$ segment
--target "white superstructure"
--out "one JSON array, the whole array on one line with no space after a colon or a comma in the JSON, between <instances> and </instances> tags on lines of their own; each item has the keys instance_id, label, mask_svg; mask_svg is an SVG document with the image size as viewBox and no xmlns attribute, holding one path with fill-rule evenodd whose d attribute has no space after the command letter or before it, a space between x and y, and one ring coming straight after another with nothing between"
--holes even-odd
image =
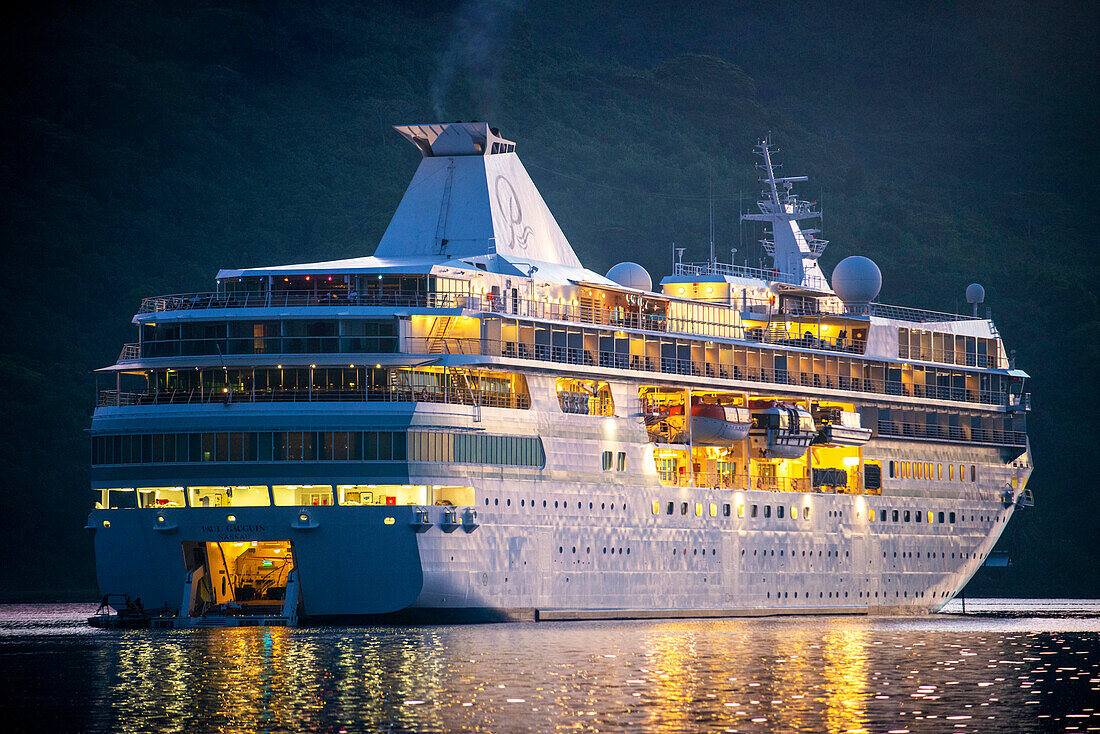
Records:
<instances>
[{"instance_id":1,"label":"white superstructure","mask_svg":"<svg viewBox=\"0 0 1100 734\"><path fill-rule=\"evenodd\" d=\"M93 529L101 590L138 622L159 625L274 624L378 617L543 619L936 610L953 597L983 562L1017 506L1030 502L1024 373L1011 368L992 321L876 304L878 269L856 258L841 264L835 292L816 263L825 243L798 223L820 213L791 193L796 177L776 177L771 144L759 144L765 190L753 219L765 222L773 269L756 269L715 262L678 264L656 291L640 266L620 264L605 277L584 268L508 142L484 122L398 126L424 156L374 256L319 263L220 271L217 292L146 298L134 319L140 338L98 374L106 381L92 423Z\"/></svg>"}]
</instances>

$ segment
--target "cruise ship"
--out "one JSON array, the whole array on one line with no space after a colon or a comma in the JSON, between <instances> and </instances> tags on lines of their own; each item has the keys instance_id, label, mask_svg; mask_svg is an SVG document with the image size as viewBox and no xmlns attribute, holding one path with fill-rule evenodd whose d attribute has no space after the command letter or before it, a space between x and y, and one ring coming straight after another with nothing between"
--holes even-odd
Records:
<instances>
[{"instance_id":1,"label":"cruise ship","mask_svg":"<svg viewBox=\"0 0 1100 734\"><path fill-rule=\"evenodd\" d=\"M681 250L657 288L641 265L621 262L604 275L584 268L516 154L516 145L484 122L396 126L423 157L373 256L305 264L220 270L214 292L147 297L132 320L138 333L113 365L97 370L97 403L90 428L93 508L89 516L104 607L93 623L121 622L166 627L315 624L378 621L574 620L800 614L920 614L940 610L984 563L1016 509L1030 504L1026 374L1014 366L991 319L979 316L982 286L968 287L969 314L940 313L877 303L882 275L871 259L847 256L826 276L821 267L820 209L792 192L805 177L781 177L770 139L755 146L762 195L751 214L772 267L756 268L717 261L683 262Z\"/></svg>"}]
</instances>

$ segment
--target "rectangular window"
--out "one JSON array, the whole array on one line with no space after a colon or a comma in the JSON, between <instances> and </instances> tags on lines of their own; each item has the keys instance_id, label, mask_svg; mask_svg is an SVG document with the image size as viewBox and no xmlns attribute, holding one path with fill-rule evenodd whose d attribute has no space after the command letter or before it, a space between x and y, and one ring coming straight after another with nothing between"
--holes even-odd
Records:
<instances>
[{"instance_id":1,"label":"rectangular window","mask_svg":"<svg viewBox=\"0 0 1100 734\"><path fill-rule=\"evenodd\" d=\"M225 462L229 460L229 446L228 433L219 432L215 434L216 461Z\"/></svg>"},{"instance_id":2,"label":"rectangular window","mask_svg":"<svg viewBox=\"0 0 1100 734\"><path fill-rule=\"evenodd\" d=\"M655 516L659 514L659 502L655 500L652 503L652 512Z\"/></svg>"},{"instance_id":3,"label":"rectangular window","mask_svg":"<svg viewBox=\"0 0 1100 734\"><path fill-rule=\"evenodd\" d=\"M670 501L667 504L666 510L666 514L671 516L674 512L674 502Z\"/></svg>"},{"instance_id":4,"label":"rectangular window","mask_svg":"<svg viewBox=\"0 0 1100 734\"><path fill-rule=\"evenodd\" d=\"M785 508L781 505L776 508L777 519L781 519L784 518L784 514Z\"/></svg>"},{"instance_id":5,"label":"rectangular window","mask_svg":"<svg viewBox=\"0 0 1100 734\"><path fill-rule=\"evenodd\" d=\"M244 434L238 432L228 433L229 443L229 461L239 462L244 460Z\"/></svg>"},{"instance_id":6,"label":"rectangular window","mask_svg":"<svg viewBox=\"0 0 1100 734\"><path fill-rule=\"evenodd\" d=\"M922 522L923 513L919 510L914 512L915 518L914 516L914 521L918 523Z\"/></svg>"},{"instance_id":7,"label":"rectangular window","mask_svg":"<svg viewBox=\"0 0 1100 734\"><path fill-rule=\"evenodd\" d=\"M873 508L868 510L868 518L871 522L875 521L875 511Z\"/></svg>"},{"instance_id":8,"label":"rectangular window","mask_svg":"<svg viewBox=\"0 0 1100 734\"><path fill-rule=\"evenodd\" d=\"M695 515L700 518L703 514L703 507L702 503L697 502L695 505Z\"/></svg>"},{"instance_id":9,"label":"rectangular window","mask_svg":"<svg viewBox=\"0 0 1100 734\"><path fill-rule=\"evenodd\" d=\"M723 517L731 517L731 505L727 503L723 505Z\"/></svg>"},{"instance_id":10,"label":"rectangular window","mask_svg":"<svg viewBox=\"0 0 1100 734\"><path fill-rule=\"evenodd\" d=\"M197 434L201 436L201 452L202 450L201 460L205 462L210 461L214 461L215 457L215 434L209 433L205 433L201 434Z\"/></svg>"},{"instance_id":11,"label":"rectangular window","mask_svg":"<svg viewBox=\"0 0 1100 734\"><path fill-rule=\"evenodd\" d=\"M899 520L899 511L897 510L893 510L892 513L892 521L894 522L898 522Z\"/></svg>"},{"instance_id":12,"label":"rectangular window","mask_svg":"<svg viewBox=\"0 0 1100 734\"><path fill-rule=\"evenodd\" d=\"M681 515L687 516L689 504L688 502L682 502L681 505Z\"/></svg>"},{"instance_id":13,"label":"rectangular window","mask_svg":"<svg viewBox=\"0 0 1100 734\"><path fill-rule=\"evenodd\" d=\"M616 459L616 470L620 472L625 471L626 456L626 452L618 452Z\"/></svg>"},{"instance_id":14,"label":"rectangular window","mask_svg":"<svg viewBox=\"0 0 1100 734\"><path fill-rule=\"evenodd\" d=\"M942 511L938 513L938 523L944 523L945 518L945 514Z\"/></svg>"},{"instance_id":15,"label":"rectangular window","mask_svg":"<svg viewBox=\"0 0 1100 734\"><path fill-rule=\"evenodd\" d=\"M953 524L956 522L956 513L954 512L950 512L949 515L949 522Z\"/></svg>"},{"instance_id":16,"label":"rectangular window","mask_svg":"<svg viewBox=\"0 0 1100 734\"><path fill-rule=\"evenodd\" d=\"M743 518L744 516L744 505L740 503L737 507L737 517L739 518Z\"/></svg>"},{"instance_id":17,"label":"rectangular window","mask_svg":"<svg viewBox=\"0 0 1100 734\"><path fill-rule=\"evenodd\" d=\"M808 520L810 517L810 513L811 509L810 506L805 506L803 510L803 519Z\"/></svg>"},{"instance_id":18,"label":"rectangular window","mask_svg":"<svg viewBox=\"0 0 1100 734\"><path fill-rule=\"evenodd\" d=\"M933 512L931 511L927 511L927 516L926 520L930 525L933 521ZM942 521L942 512L941 514L941 523Z\"/></svg>"},{"instance_id":19,"label":"rectangular window","mask_svg":"<svg viewBox=\"0 0 1100 734\"><path fill-rule=\"evenodd\" d=\"M770 505L765 505L764 508L764 517L766 518L770 518L771 516L771 509L772 509Z\"/></svg>"},{"instance_id":20,"label":"rectangular window","mask_svg":"<svg viewBox=\"0 0 1100 734\"><path fill-rule=\"evenodd\" d=\"M271 432L262 432L257 434L257 461L273 461L273 441Z\"/></svg>"},{"instance_id":21,"label":"rectangular window","mask_svg":"<svg viewBox=\"0 0 1100 734\"><path fill-rule=\"evenodd\" d=\"M758 505L754 504L752 505L751 506L751 510L750 514L752 518L756 518L758 515Z\"/></svg>"},{"instance_id":22,"label":"rectangular window","mask_svg":"<svg viewBox=\"0 0 1100 734\"><path fill-rule=\"evenodd\" d=\"M610 471L612 466L612 451L604 451L602 454L602 467L604 471Z\"/></svg>"}]
</instances>

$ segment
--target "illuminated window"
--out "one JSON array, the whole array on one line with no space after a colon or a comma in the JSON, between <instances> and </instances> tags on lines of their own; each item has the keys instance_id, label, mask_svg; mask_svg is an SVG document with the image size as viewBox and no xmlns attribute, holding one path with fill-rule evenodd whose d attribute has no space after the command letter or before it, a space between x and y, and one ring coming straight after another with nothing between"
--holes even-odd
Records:
<instances>
[{"instance_id":1,"label":"illuminated window","mask_svg":"<svg viewBox=\"0 0 1100 734\"><path fill-rule=\"evenodd\" d=\"M655 500L652 503L652 511L654 515L658 515L659 513L659 502Z\"/></svg>"},{"instance_id":2,"label":"illuminated window","mask_svg":"<svg viewBox=\"0 0 1100 734\"><path fill-rule=\"evenodd\" d=\"M695 505L695 515L700 518L703 514L703 507L702 503L697 502Z\"/></svg>"},{"instance_id":3,"label":"illuminated window","mask_svg":"<svg viewBox=\"0 0 1100 734\"><path fill-rule=\"evenodd\" d=\"M930 525L933 521L933 512L931 511L927 511L927 521ZM941 514L941 523L942 521L942 512Z\"/></svg>"},{"instance_id":4,"label":"illuminated window","mask_svg":"<svg viewBox=\"0 0 1100 734\"><path fill-rule=\"evenodd\" d=\"M717 503L710 503L709 509L711 517L716 517L718 508Z\"/></svg>"},{"instance_id":5,"label":"illuminated window","mask_svg":"<svg viewBox=\"0 0 1100 734\"><path fill-rule=\"evenodd\" d=\"M737 507L737 517L739 518L743 518L744 516L744 505L740 503ZM755 517L755 512L754 515Z\"/></svg>"},{"instance_id":6,"label":"illuminated window","mask_svg":"<svg viewBox=\"0 0 1100 734\"><path fill-rule=\"evenodd\" d=\"M868 513L868 519L873 522L875 519L875 510L873 509L869 509Z\"/></svg>"},{"instance_id":7,"label":"illuminated window","mask_svg":"<svg viewBox=\"0 0 1100 734\"><path fill-rule=\"evenodd\" d=\"M949 463L948 468L948 477L949 481L954 481L954 465Z\"/></svg>"},{"instance_id":8,"label":"illuminated window","mask_svg":"<svg viewBox=\"0 0 1100 734\"><path fill-rule=\"evenodd\" d=\"M798 509L796 506L792 506L790 511L790 515L791 519L797 519L798 517Z\"/></svg>"}]
</instances>

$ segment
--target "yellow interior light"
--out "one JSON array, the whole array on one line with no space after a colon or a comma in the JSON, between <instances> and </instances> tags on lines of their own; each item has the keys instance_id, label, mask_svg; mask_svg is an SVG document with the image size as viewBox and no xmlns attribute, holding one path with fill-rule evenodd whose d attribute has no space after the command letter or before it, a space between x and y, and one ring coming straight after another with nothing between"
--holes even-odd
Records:
<instances>
[{"instance_id":1,"label":"yellow interior light","mask_svg":"<svg viewBox=\"0 0 1100 734\"><path fill-rule=\"evenodd\" d=\"M236 522L236 518L235 515L227 515L226 520L231 523Z\"/></svg>"},{"instance_id":2,"label":"yellow interior light","mask_svg":"<svg viewBox=\"0 0 1100 734\"><path fill-rule=\"evenodd\" d=\"M392 517L386 517L384 520L384 524L388 525L392 525L395 524L395 519Z\"/></svg>"}]
</instances>

